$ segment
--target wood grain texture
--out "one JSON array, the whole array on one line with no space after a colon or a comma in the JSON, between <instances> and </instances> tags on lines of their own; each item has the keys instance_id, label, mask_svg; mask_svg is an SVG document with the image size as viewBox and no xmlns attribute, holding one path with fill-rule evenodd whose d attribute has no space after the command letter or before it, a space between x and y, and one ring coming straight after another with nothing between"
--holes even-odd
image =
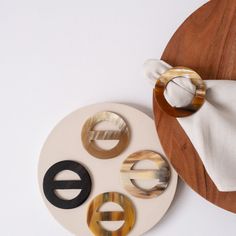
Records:
<instances>
[{"instance_id":1,"label":"wood grain texture","mask_svg":"<svg viewBox=\"0 0 236 236\"><path fill-rule=\"evenodd\" d=\"M221 80L231 79L236 81L236 0L212 0L203 6L191 15L176 32L168 44L163 54L162 59L173 66L184 66L192 68L200 74L203 79L208 80L214 79ZM153 99L153 105L155 120L157 131L166 154L182 179L194 190L207 200L224 209L236 213L236 192L219 192L207 173L199 156L188 137L175 118L171 117L162 111L158 105L154 94Z\"/></svg>"}]
</instances>

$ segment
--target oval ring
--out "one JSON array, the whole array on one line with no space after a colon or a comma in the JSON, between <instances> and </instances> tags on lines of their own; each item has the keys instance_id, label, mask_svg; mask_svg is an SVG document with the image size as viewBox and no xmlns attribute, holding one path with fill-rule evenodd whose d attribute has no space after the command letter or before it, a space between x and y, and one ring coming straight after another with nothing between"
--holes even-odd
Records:
<instances>
[{"instance_id":1,"label":"oval ring","mask_svg":"<svg viewBox=\"0 0 236 236\"><path fill-rule=\"evenodd\" d=\"M155 86L154 93L156 100L162 110L171 116L176 117L184 117L189 116L193 114L200 109L203 104L204 104L206 92L206 87L204 82L201 78L196 72L191 69L184 67L175 67L168 70L160 76L160 77L157 81ZM191 102L188 106L182 107L172 107L166 100L164 96L164 92L169 82L178 77L189 79L192 83L192 84L196 86L196 90L193 98Z\"/></svg>"}]
</instances>

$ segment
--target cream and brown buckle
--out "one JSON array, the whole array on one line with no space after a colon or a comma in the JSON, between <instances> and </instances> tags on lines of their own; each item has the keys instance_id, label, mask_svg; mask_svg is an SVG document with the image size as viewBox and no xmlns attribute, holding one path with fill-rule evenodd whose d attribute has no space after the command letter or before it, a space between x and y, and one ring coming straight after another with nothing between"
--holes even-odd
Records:
<instances>
[{"instance_id":1,"label":"cream and brown buckle","mask_svg":"<svg viewBox=\"0 0 236 236\"><path fill-rule=\"evenodd\" d=\"M201 107L204 103L206 92L206 87L204 82L201 78L196 72L191 69L184 67L176 67L169 69L160 76L157 81L154 89L154 93L156 97L156 100L162 110L171 116L176 117L184 117L189 116L193 114L201 108ZM193 98L191 102L188 106L182 107L172 107L166 100L164 94L164 92L169 82L173 81L174 79L179 77L189 79L192 83L192 84L196 86L196 90Z\"/></svg>"}]
</instances>

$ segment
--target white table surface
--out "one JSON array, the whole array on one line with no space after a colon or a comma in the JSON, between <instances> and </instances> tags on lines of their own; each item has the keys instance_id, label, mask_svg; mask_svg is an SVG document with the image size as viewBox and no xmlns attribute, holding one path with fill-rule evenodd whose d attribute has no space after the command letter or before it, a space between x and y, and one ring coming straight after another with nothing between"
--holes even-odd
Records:
<instances>
[{"instance_id":1,"label":"white table surface","mask_svg":"<svg viewBox=\"0 0 236 236\"><path fill-rule=\"evenodd\" d=\"M0 0L0 101L1 113L0 126L1 156L0 235L7 236L67 236L71 235L52 218L42 201L37 182L37 165L39 153L43 143L54 125L70 112L80 107L93 103L106 102L120 102L134 106L151 115L152 103L152 87L143 74L142 65L146 58L159 58L171 36L186 17L205 2L205 0L168 0L164 1L152 0L147 1L127 0L112 1L108 0L93 1L71 0ZM236 236L236 216L209 203L180 182L174 202L163 220L144 236L199 236L217 235Z\"/></svg>"}]
</instances>

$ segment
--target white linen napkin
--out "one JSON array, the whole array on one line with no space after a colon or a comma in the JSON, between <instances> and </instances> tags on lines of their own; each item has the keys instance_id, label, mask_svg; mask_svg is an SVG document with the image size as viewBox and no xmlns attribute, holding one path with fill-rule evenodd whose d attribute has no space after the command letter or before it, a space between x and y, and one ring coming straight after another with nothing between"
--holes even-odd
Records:
<instances>
[{"instance_id":1,"label":"white linen napkin","mask_svg":"<svg viewBox=\"0 0 236 236\"><path fill-rule=\"evenodd\" d=\"M225 192L236 191L236 81L228 80L205 80L207 90L204 104L197 112L190 116L182 118L176 118L188 136L199 155L209 175L217 187L219 191ZM187 105L192 99L195 92L195 86L187 79L176 78L174 81L169 83L164 94L167 101L174 107L182 107ZM148 77L152 79L157 80L159 76L171 67L170 65L160 60L148 60L144 65L145 72Z\"/></svg>"}]
</instances>

